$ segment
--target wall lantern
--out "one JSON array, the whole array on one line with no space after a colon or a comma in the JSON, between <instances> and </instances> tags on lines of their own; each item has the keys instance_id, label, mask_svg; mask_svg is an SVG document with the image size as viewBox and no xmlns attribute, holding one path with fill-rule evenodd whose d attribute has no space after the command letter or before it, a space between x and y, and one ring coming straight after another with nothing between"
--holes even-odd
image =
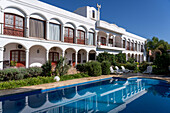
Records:
<instances>
[{"instance_id":1,"label":"wall lantern","mask_svg":"<svg viewBox=\"0 0 170 113\"><path fill-rule=\"evenodd\" d=\"M38 48L37 53L40 53L40 50Z\"/></svg>"}]
</instances>

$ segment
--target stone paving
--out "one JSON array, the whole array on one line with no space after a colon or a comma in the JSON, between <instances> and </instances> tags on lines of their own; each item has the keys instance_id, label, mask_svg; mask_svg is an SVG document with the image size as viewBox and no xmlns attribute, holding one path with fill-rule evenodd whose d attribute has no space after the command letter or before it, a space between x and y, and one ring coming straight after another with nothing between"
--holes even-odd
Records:
<instances>
[{"instance_id":1,"label":"stone paving","mask_svg":"<svg viewBox=\"0 0 170 113\"><path fill-rule=\"evenodd\" d=\"M0 96L9 95L14 94L27 92L36 90L40 90L53 88L58 87L69 85L80 83L86 82L89 81L98 80L111 77L118 77L127 78L134 77L149 78L164 80L168 81L170 84L170 77L166 77L159 75L160 76L156 75L146 75L138 73L127 73L129 74L117 75L104 75L96 77L91 77L76 79L64 81L57 82L45 84L31 86L27 86L19 88L4 90L0 90Z\"/></svg>"}]
</instances>

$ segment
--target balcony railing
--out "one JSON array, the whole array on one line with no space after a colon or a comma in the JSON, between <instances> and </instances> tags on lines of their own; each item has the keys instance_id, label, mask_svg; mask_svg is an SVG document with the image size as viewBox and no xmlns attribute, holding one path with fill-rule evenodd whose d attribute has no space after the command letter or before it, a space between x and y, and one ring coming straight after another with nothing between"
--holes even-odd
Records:
<instances>
[{"instance_id":1,"label":"balcony railing","mask_svg":"<svg viewBox=\"0 0 170 113\"><path fill-rule=\"evenodd\" d=\"M115 43L115 47L117 47L122 48L122 44L117 42Z\"/></svg>"},{"instance_id":2,"label":"balcony railing","mask_svg":"<svg viewBox=\"0 0 170 113\"><path fill-rule=\"evenodd\" d=\"M22 26L18 26L6 24L4 26L4 23L0 23L0 34L7 35L15 36L24 37L24 35L26 28Z\"/></svg>"}]
</instances>

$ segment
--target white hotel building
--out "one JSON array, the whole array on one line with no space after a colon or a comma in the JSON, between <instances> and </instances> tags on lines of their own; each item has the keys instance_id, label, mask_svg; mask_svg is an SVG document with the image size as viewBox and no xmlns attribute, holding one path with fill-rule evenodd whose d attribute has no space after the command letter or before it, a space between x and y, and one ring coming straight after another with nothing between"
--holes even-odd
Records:
<instances>
[{"instance_id":1,"label":"white hotel building","mask_svg":"<svg viewBox=\"0 0 170 113\"><path fill-rule=\"evenodd\" d=\"M6 68L11 60L17 61L17 66L20 67L24 66L26 68L34 66L40 66L50 59L54 64L60 56L64 56L66 58L66 62L75 65L78 63L82 63L86 62L90 60L95 60L97 55L102 52L106 51L112 54L118 54L119 52L126 53L126 58L132 57L136 58L138 62L146 61L146 54L144 48L145 42L146 44L146 39L144 38L128 32L124 29L114 24L111 24L104 21L100 20L100 11L88 6L80 8L73 12L70 12L54 6L41 2L37 0L0 0L0 69Z\"/></svg>"}]
</instances>

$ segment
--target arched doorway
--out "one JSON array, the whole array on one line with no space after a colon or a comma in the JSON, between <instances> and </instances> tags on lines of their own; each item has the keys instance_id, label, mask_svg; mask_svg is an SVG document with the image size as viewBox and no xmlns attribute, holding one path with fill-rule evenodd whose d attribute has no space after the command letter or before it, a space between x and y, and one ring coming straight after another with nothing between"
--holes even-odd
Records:
<instances>
[{"instance_id":1,"label":"arched doorway","mask_svg":"<svg viewBox=\"0 0 170 113\"><path fill-rule=\"evenodd\" d=\"M75 57L76 50L72 48L69 48L65 50L65 53L66 63L69 65L75 66L76 62L76 55Z\"/></svg>"},{"instance_id":2,"label":"arched doorway","mask_svg":"<svg viewBox=\"0 0 170 113\"><path fill-rule=\"evenodd\" d=\"M86 63L87 61L87 54L86 50L82 49L78 51L78 63Z\"/></svg>"},{"instance_id":3,"label":"arched doorway","mask_svg":"<svg viewBox=\"0 0 170 113\"><path fill-rule=\"evenodd\" d=\"M25 50L26 50L24 46L20 44L16 43L11 43L4 46L4 62L5 60L4 64L4 68L8 68L6 67L10 66L10 62L12 65L12 62L16 62L16 67L25 67L26 63L26 54Z\"/></svg>"},{"instance_id":4,"label":"arched doorway","mask_svg":"<svg viewBox=\"0 0 170 113\"><path fill-rule=\"evenodd\" d=\"M92 50L89 52L89 61L97 60L96 59L96 51Z\"/></svg>"},{"instance_id":5,"label":"arched doorway","mask_svg":"<svg viewBox=\"0 0 170 113\"><path fill-rule=\"evenodd\" d=\"M48 54L49 59L52 63L52 65L56 65L58 60L59 60L62 53L62 49L58 47L52 47L49 51L49 56Z\"/></svg>"},{"instance_id":6,"label":"arched doorway","mask_svg":"<svg viewBox=\"0 0 170 113\"><path fill-rule=\"evenodd\" d=\"M30 58L29 61L30 67L40 67L44 64L45 64L47 60L46 51L46 50L43 46L37 45L33 46L32 46L29 51L30 51L29 58Z\"/></svg>"}]
</instances>

